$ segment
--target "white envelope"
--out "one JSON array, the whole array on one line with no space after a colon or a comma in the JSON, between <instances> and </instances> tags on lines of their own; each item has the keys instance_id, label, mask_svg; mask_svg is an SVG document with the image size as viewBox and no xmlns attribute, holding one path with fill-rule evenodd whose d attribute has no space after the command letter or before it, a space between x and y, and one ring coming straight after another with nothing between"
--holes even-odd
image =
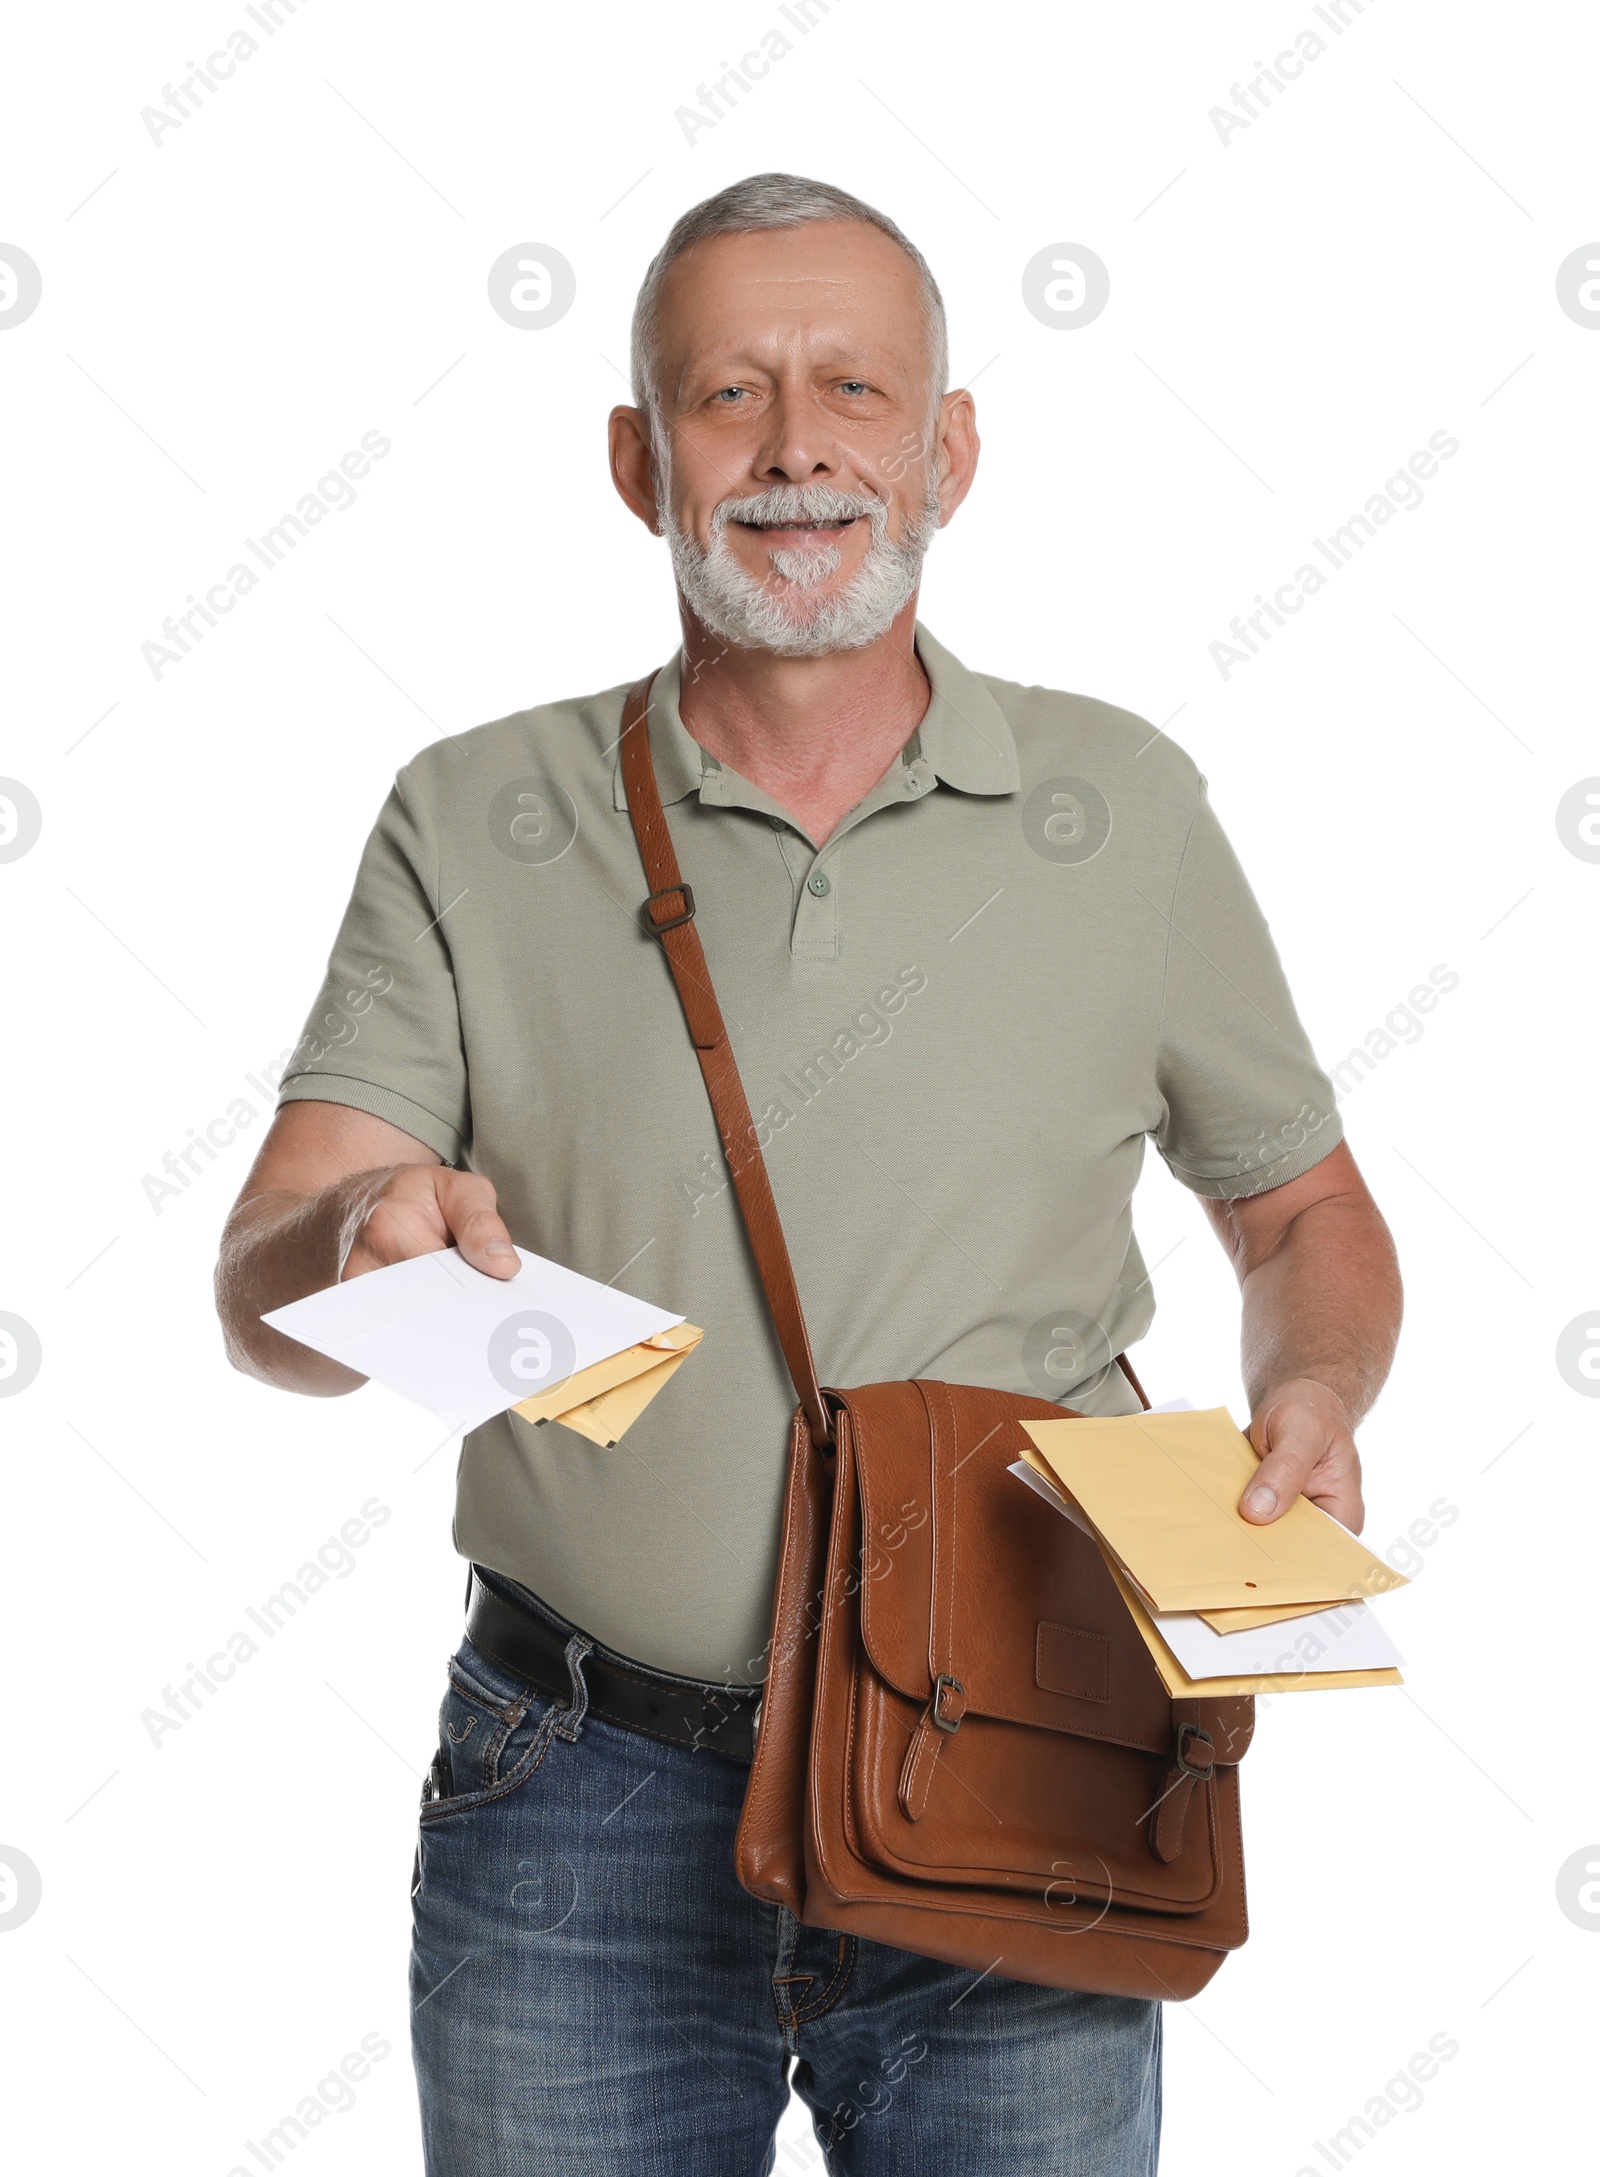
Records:
<instances>
[{"instance_id":1,"label":"white envelope","mask_svg":"<svg viewBox=\"0 0 1600 2177\"><path fill-rule=\"evenodd\" d=\"M522 1267L512 1279L499 1280L478 1272L452 1247L368 1273L267 1313L262 1321L423 1406L455 1430L469 1430L524 1400L541 1396L566 1378L684 1322L684 1316L649 1304L519 1248Z\"/></svg>"},{"instance_id":2,"label":"white envelope","mask_svg":"<svg viewBox=\"0 0 1600 2177\"><path fill-rule=\"evenodd\" d=\"M1190 1678L1201 1679L1265 1676L1303 1671L1315 1674L1398 1667L1404 1660L1366 1602L1354 1601L1281 1623L1224 1633L1215 1632L1197 1613L1159 1613L1152 1618L1157 1632ZM1306 1643L1321 1646L1322 1653L1311 1659Z\"/></svg>"}]
</instances>

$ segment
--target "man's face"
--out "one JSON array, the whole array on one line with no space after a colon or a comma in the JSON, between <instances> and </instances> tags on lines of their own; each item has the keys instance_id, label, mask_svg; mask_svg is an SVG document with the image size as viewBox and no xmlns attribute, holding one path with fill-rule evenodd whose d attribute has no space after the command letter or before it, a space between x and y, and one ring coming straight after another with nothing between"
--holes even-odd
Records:
<instances>
[{"instance_id":1,"label":"man's face","mask_svg":"<svg viewBox=\"0 0 1600 2177\"><path fill-rule=\"evenodd\" d=\"M676 262L664 282L659 309L653 475L657 518L672 547L678 582L692 611L717 635L738 646L810 656L877 640L915 593L923 553L939 523L940 438L946 419L931 371L918 273L903 251L877 229L857 222L832 222L703 241Z\"/></svg>"}]
</instances>

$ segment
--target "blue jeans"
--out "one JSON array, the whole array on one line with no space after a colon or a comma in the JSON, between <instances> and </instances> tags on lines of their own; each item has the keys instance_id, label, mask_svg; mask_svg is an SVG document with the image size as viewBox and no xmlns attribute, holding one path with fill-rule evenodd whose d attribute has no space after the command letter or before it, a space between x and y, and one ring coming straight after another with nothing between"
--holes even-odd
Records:
<instances>
[{"instance_id":1,"label":"blue jeans","mask_svg":"<svg viewBox=\"0 0 1600 2177\"><path fill-rule=\"evenodd\" d=\"M776 2129L792 2086L810 2108L820 2152L789 2168L876 2177L1154 2177L1160 2132L1160 2004L1060 1991L957 1969L887 1946L810 1927L742 1890L733 1871L733 1842L748 1770L734 1759L653 1739L587 1713L581 1633L568 1642L571 1699L537 1693L464 1640L450 1667L440 1724L442 1797L425 1804L420 1822L412 1974L413 2041L429 2177L757 2177L774 2169Z\"/></svg>"}]
</instances>

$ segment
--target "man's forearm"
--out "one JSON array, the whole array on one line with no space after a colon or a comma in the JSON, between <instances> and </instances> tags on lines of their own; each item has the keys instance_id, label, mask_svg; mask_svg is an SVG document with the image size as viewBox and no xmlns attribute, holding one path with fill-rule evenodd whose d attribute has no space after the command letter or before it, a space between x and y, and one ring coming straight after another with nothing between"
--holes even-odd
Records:
<instances>
[{"instance_id":1,"label":"man's forearm","mask_svg":"<svg viewBox=\"0 0 1600 2177\"><path fill-rule=\"evenodd\" d=\"M1397 1341L1402 1309L1401 1283L1394 1247L1383 1217L1369 1201L1335 1198L1309 1205L1292 1220L1269 1253L1243 1270L1242 1281L1242 1366L1253 1410L1274 1388L1303 1378L1326 1385L1341 1400L1353 1427L1370 1408L1388 1374Z\"/></svg>"},{"instance_id":2,"label":"man's forearm","mask_svg":"<svg viewBox=\"0 0 1600 2177\"><path fill-rule=\"evenodd\" d=\"M315 1396L337 1396L359 1387L366 1378L263 1324L262 1315L339 1281L356 1197L366 1192L365 1183L385 1175L363 1174L310 1195L281 1192L263 1193L237 1205L224 1234L216 1274L216 1297L227 1353L235 1368L276 1386Z\"/></svg>"}]
</instances>

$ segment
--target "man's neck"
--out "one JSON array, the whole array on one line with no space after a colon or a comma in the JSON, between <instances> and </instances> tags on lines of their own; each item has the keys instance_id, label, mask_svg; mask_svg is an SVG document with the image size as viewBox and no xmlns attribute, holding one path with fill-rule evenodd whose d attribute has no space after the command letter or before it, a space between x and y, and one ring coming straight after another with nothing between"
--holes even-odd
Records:
<instances>
[{"instance_id":1,"label":"man's neck","mask_svg":"<svg viewBox=\"0 0 1600 2177\"><path fill-rule=\"evenodd\" d=\"M786 658L767 652L729 649L685 611L680 715L688 732L705 750L779 802L819 846L888 770L926 713L932 691L914 648L915 602L913 598L881 640L864 648L812 658Z\"/></svg>"}]
</instances>

